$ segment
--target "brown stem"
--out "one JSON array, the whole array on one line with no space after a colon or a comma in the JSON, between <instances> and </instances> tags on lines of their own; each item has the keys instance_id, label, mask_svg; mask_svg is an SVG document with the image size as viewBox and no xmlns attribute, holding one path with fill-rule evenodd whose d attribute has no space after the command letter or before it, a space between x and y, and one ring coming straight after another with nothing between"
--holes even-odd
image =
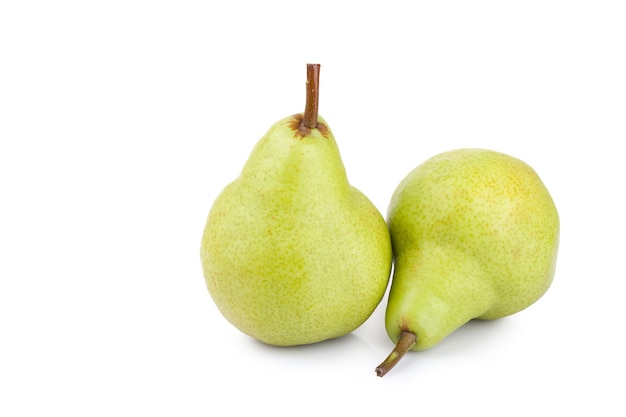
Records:
<instances>
[{"instance_id":1,"label":"brown stem","mask_svg":"<svg viewBox=\"0 0 626 417\"><path fill-rule=\"evenodd\" d=\"M318 123L318 112L319 90L319 80L320 64L307 64L306 100L306 104L302 124L309 129L313 129L317 127Z\"/></svg>"},{"instance_id":2,"label":"brown stem","mask_svg":"<svg viewBox=\"0 0 626 417\"><path fill-rule=\"evenodd\" d=\"M417 337L413 332L403 331L400 335L400 337L395 347L388 357L375 369L377 376L382 377L392 369L400 360L404 355L407 352L417 343Z\"/></svg>"}]
</instances>

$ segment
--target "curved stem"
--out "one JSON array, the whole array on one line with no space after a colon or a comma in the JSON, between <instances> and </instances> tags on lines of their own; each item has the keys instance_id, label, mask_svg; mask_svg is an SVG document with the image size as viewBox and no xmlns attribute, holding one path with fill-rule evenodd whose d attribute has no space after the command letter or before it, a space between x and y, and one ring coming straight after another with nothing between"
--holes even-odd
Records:
<instances>
[{"instance_id":1,"label":"curved stem","mask_svg":"<svg viewBox=\"0 0 626 417\"><path fill-rule=\"evenodd\" d=\"M413 332L403 331L400 335L400 337L395 347L388 357L375 369L377 376L382 377L392 369L400 360L404 355L407 352L417 343L417 337Z\"/></svg>"},{"instance_id":2,"label":"curved stem","mask_svg":"<svg viewBox=\"0 0 626 417\"><path fill-rule=\"evenodd\" d=\"M309 129L317 128L319 92L319 80L320 64L307 64L306 100L306 104L302 124Z\"/></svg>"}]
</instances>

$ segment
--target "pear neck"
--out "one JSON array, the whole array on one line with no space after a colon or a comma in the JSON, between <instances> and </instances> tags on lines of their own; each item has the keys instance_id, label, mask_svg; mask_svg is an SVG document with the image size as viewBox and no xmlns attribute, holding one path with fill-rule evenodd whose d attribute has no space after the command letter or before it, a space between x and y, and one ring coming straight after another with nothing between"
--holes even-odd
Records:
<instances>
[{"instance_id":1,"label":"pear neck","mask_svg":"<svg viewBox=\"0 0 626 417\"><path fill-rule=\"evenodd\" d=\"M407 250L400 252L397 256L390 296L390 303L388 307L388 316L397 321L398 332L409 331L417 334L417 344L415 350L423 350L435 345L464 324L472 319L480 317L495 304L495 292L480 263L473 257L451 246L427 245L416 250ZM395 303L395 299L403 301Z\"/></svg>"},{"instance_id":2,"label":"pear neck","mask_svg":"<svg viewBox=\"0 0 626 417\"><path fill-rule=\"evenodd\" d=\"M298 119L293 115L276 123L257 144L241 172L240 179L251 184L256 188L270 189L277 193L283 192L316 195L322 192L329 193L345 193L349 185L345 169L336 143L329 130L327 136L323 136L325 132L316 129L302 138L293 131L293 122Z\"/></svg>"}]
</instances>

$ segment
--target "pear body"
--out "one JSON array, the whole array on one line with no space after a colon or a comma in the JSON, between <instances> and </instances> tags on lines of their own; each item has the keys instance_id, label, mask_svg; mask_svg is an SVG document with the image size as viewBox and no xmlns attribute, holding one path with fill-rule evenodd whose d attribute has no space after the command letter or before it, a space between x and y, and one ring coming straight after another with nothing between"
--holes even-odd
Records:
<instances>
[{"instance_id":1,"label":"pear body","mask_svg":"<svg viewBox=\"0 0 626 417\"><path fill-rule=\"evenodd\" d=\"M317 129L301 128L302 115L295 115L277 122L255 146L239 177L225 188L215 201L208 216L201 243L201 261L208 291L224 317L244 333L268 344L283 346L307 344L345 335L360 326L371 314L382 299L390 277L392 258L390 238L384 218L366 196L349 184L336 142L324 119L319 116Z\"/></svg>"},{"instance_id":2,"label":"pear body","mask_svg":"<svg viewBox=\"0 0 626 417\"><path fill-rule=\"evenodd\" d=\"M523 310L539 299L549 288L555 272L559 235L559 217L554 203L547 189L535 171L521 160L498 152L480 149L458 149L435 156L414 169L398 186L392 197L388 211L388 219L395 259L394 274L386 312L386 328L391 339L397 341L402 330L417 334L417 342L411 350L424 350L433 346L471 319L497 319Z\"/></svg>"}]
</instances>

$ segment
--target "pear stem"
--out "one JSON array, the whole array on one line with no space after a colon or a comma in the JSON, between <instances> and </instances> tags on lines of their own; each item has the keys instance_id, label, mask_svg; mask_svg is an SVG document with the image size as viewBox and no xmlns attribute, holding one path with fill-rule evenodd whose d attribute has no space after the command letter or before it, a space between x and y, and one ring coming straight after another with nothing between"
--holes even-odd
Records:
<instances>
[{"instance_id":1,"label":"pear stem","mask_svg":"<svg viewBox=\"0 0 626 417\"><path fill-rule=\"evenodd\" d=\"M413 332L403 331L400 335L400 337L395 347L391 353L375 370L377 376L382 377L392 369L400 360L404 355L407 352L417 343L417 337Z\"/></svg>"},{"instance_id":2,"label":"pear stem","mask_svg":"<svg viewBox=\"0 0 626 417\"><path fill-rule=\"evenodd\" d=\"M313 129L317 127L318 123L318 113L319 91L319 80L320 64L307 64L306 100L304 115L302 123L307 129Z\"/></svg>"}]
</instances>

